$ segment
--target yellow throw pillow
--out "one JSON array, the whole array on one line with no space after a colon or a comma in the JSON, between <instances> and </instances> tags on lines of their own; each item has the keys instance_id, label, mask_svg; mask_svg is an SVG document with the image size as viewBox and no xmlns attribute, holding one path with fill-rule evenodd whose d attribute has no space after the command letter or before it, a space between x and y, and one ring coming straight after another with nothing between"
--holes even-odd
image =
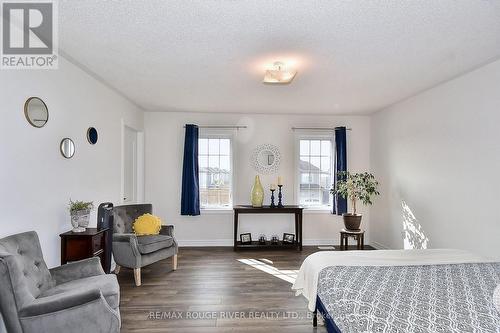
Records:
<instances>
[{"instance_id":1,"label":"yellow throw pillow","mask_svg":"<svg viewBox=\"0 0 500 333\"><path fill-rule=\"evenodd\" d=\"M136 219L133 225L133 229L136 235L155 235L159 234L161 227L162 222L161 222L160 218L151 214L147 213L140 216Z\"/></svg>"}]
</instances>

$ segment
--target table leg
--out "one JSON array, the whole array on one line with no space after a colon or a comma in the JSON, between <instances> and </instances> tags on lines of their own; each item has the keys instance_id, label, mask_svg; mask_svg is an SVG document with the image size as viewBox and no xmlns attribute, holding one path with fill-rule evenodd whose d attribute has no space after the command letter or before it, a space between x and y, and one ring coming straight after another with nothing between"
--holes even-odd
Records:
<instances>
[{"instance_id":1,"label":"table leg","mask_svg":"<svg viewBox=\"0 0 500 333\"><path fill-rule=\"evenodd\" d=\"M294 214L295 230L295 244L297 247L297 248L299 247L299 243L300 239L298 223L299 223L298 219L298 213L296 213Z\"/></svg>"},{"instance_id":2,"label":"table leg","mask_svg":"<svg viewBox=\"0 0 500 333\"><path fill-rule=\"evenodd\" d=\"M299 228L300 240L299 245L300 251L302 251L303 239L302 231L303 217L302 210L299 214Z\"/></svg>"},{"instance_id":3,"label":"table leg","mask_svg":"<svg viewBox=\"0 0 500 333\"><path fill-rule=\"evenodd\" d=\"M357 235L356 239L357 243L357 250L361 250L361 235Z\"/></svg>"},{"instance_id":4,"label":"table leg","mask_svg":"<svg viewBox=\"0 0 500 333\"><path fill-rule=\"evenodd\" d=\"M234 213L234 228L233 226L234 233L233 246L233 250L236 251L237 249L237 238L238 220L238 213L236 210Z\"/></svg>"},{"instance_id":5,"label":"table leg","mask_svg":"<svg viewBox=\"0 0 500 333\"><path fill-rule=\"evenodd\" d=\"M63 265L67 263L66 256L66 238L62 238L61 243L61 265Z\"/></svg>"},{"instance_id":6,"label":"table leg","mask_svg":"<svg viewBox=\"0 0 500 333\"><path fill-rule=\"evenodd\" d=\"M364 234L362 234L361 237L361 250L364 250Z\"/></svg>"}]
</instances>

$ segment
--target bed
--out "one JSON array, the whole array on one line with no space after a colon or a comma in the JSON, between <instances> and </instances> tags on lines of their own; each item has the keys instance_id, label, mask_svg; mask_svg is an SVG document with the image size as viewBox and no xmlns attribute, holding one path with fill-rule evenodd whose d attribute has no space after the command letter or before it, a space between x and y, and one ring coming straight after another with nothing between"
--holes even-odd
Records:
<instances>
[{"instance_id":1,"label":"bed","mask_svg":"<svg viewBox=\"0 0 500 333\"><path fill-rule=\"evenodd\" d=\"M367 332L500 332L500 314L493 304L493 292L496 286L500 284L500 263L486 260L467 251L466 250L402 250L348 251L340 252L332 251L318 252L309 256L304 260L292 289L296 290L296 295L303 295L308 301L308 310L321 313L328 333Z\"/></svg>"}]
</instances>

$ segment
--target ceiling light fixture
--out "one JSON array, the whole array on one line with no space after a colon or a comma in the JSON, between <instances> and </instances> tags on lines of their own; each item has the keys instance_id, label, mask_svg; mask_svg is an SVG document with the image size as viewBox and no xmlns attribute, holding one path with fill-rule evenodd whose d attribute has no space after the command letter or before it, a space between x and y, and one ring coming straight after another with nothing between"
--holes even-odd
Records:
<instances>
[{"instance_id":1,"label":"ceiling light fixture","mask_svg":"<svg viewBox=\"0 0 500 333\"><path fill-rule=\"evenodd\" d=\"M281 62L275 62L273 65L275 69L266 70L264 78L262 83L271 84L289 84L294 78L297 72L290 68L285 68L285 65Z\"/></svg>"}]
</instances>

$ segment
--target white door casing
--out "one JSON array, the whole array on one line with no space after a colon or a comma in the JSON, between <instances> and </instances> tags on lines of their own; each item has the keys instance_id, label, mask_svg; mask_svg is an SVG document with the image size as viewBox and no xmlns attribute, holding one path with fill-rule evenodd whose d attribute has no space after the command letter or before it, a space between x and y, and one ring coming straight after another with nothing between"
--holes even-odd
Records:
<instances>
[{"instance_id":1,"label":"white door casing","mask_svg":"<svg viewBox=\"0 0 500 333\"><path fill-rule=\"evenodd\" d=\"M124 125L123 148L123 192L122 201L124 204L128 204L137 202L137 197L138 183L137 178L138 162L138 132L134 129L128 126Z\"/></svg>"}]
</instances>

